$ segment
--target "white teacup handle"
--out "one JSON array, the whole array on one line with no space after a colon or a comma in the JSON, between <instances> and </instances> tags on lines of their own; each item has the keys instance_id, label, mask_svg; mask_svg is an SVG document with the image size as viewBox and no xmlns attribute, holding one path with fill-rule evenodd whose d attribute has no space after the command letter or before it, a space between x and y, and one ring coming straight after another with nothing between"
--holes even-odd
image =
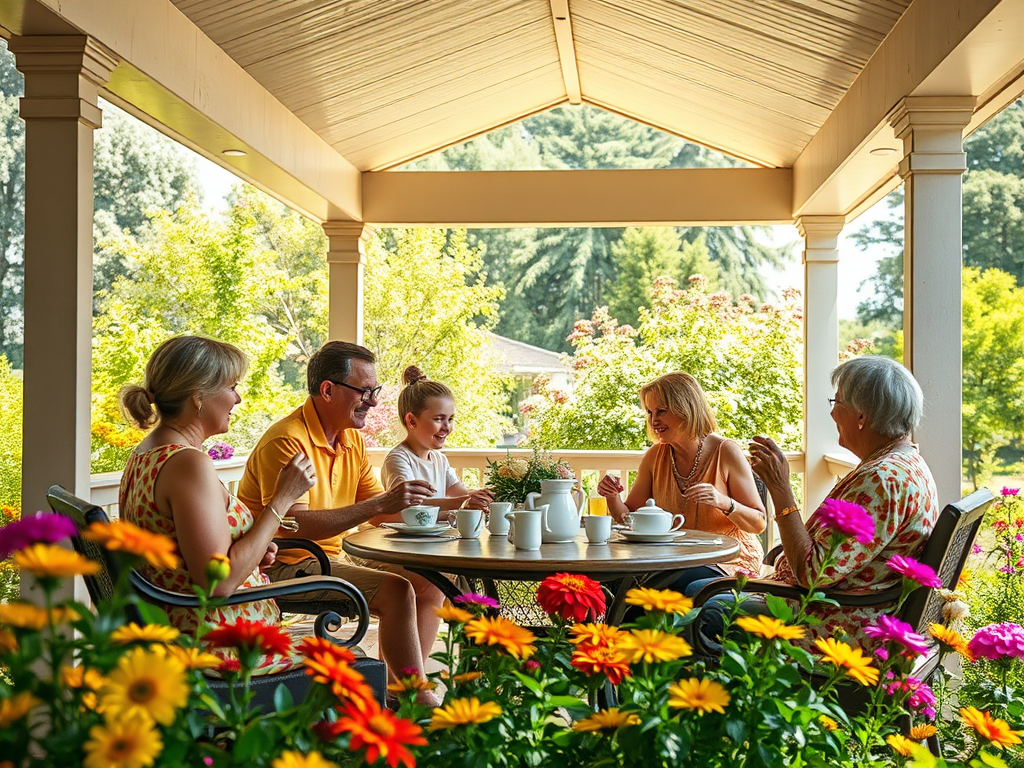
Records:
<instances>
[{"instance_id":1,"label":"white teacup handle","mask_svg":"<svg viewBox=\"0 0 1024 768\"><path fill-rule=\"evenodd\" d=\"M673 532L681 529L685 522L684 516L680 514L673 515L672 525L668 532Z\"/></svg>"},{"instance_id":2,"label":"white teacup handle","mask_svg":"<svg viewBox=\"0 0 1024 768\"><path fill-rule=\"evenodd\" d=\"M507 538L508 542L514 544L515 524L515 518L513 513L506 514L506 518L509 522L510 526L507 534Z\"/></svg>"}]
</instances>

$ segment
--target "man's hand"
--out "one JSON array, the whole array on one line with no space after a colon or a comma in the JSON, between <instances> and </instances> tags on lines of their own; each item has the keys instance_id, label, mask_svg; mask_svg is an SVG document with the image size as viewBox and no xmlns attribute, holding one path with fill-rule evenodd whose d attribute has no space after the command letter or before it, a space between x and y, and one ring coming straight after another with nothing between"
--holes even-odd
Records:
<instances>
[{"instance_id":1,"label":"man's hand","mask_svg":"<svg viewBox=\"0 0 1024 768\"><path fill-rule=\"evenodd\" d=\"M428 482L420 480L403 481L394 487L383 495L385 513L396 513L407 507L422 504L426 499L433 498L436 494L435 490Z\"/></svg>"},{"instance_id":2,"label":"man's hand","mask_svg":"<svg viewBox=\"0 0 1024 768\"><path fill-rule=\"evenodd\" d=\"M266 553L258 565L259 569L262 571L271 566L276 560L278 549L278 545L272 541L268 546Z\"/></svg>"}]
</instances>

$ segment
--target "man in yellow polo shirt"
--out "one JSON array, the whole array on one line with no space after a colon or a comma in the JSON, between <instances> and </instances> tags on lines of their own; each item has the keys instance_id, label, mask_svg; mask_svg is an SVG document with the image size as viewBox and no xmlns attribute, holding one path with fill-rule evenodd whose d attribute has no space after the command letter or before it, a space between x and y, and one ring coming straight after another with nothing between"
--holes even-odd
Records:
<instances>
[{"instance_id":1,"label":"man in yellow polo shirt","mask_svg":"<svg viewBox=\"0 0 1024 768\"><path fill-rule=\"evenodd\" d=\"M368 410L376 405L379 391L373 352L363 347L343 342L328 342L311 357L306 371L309 396L303 405L269 428L250 455L237 495L256 516L267 510L280 470L298 450L308 456L315 470L314 486L288 510L272 510L280 516L293 516L300 526L293 535L317 541L333 561L332 574L351 582L365 594L372 614L379 617L379 642L383 658L391 670L423 669L434 638L419 637L417 612L432 612L443 601L439 591L421 578L391 566L369 568L351 563L341 549L341 537L349 530L378 516L392 515L435 495L434 489L425 481L406 481L386 493L371 470L361 432ZM266 571L274 581L302 576L309 565L300 552L284 552ZM317 573L315 566L307 572Z\"/></svg>"}]
</instances>

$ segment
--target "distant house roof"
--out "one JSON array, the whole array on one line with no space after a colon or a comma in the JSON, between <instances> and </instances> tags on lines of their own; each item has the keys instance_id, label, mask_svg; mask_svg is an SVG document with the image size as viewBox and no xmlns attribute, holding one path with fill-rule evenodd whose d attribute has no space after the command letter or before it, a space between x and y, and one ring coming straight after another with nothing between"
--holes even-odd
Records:
<instances>
[{"instance_id":1,"label":"distant house roof","mask_svg":"<svg viewBox=\"0 0 1024 768\"><path fill-rule=\"evenodd\" d=\"M561 355L555 352L491 333L490 336L495 349L500 353L502 360L498 367L499 372L509 374L522 374L561 373L565 371Z\"/></svg>"}]
</instances>

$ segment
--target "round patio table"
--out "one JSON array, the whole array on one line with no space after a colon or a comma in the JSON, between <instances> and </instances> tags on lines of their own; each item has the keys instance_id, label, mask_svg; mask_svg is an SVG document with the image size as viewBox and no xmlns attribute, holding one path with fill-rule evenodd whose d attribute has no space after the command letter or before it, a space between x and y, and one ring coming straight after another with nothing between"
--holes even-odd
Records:
<instances>
[{"instance_id":1,"label":"round patio table","mask_svg":"<svg viewBox=\"0 0 1024 768\"><path fill-rule=\"evenodd\" d=\"M485 528L479 539L461 539L455 531L432 537L413 537L379 528L350 534L343 539L343 550L353 556L397 565L426 578L450 599L464 592L447 575L481 580L488 595L498 599L494 581L540 581L550 575L562 572L581 573L601 582L619 581L613 599L607 610L605 622L615 625L621 624L625 611L625 594L638 584L660 588L672 583L680 571L697 566L729 562L739 553L739 542L726 536L690 530L670 544L644 544L621 541L615 533L609 543L600 545L590 544L581 530L573 542L544 544L536 551L517 550L504 536L491 536Z\"/></svg>"}]
</instances>

